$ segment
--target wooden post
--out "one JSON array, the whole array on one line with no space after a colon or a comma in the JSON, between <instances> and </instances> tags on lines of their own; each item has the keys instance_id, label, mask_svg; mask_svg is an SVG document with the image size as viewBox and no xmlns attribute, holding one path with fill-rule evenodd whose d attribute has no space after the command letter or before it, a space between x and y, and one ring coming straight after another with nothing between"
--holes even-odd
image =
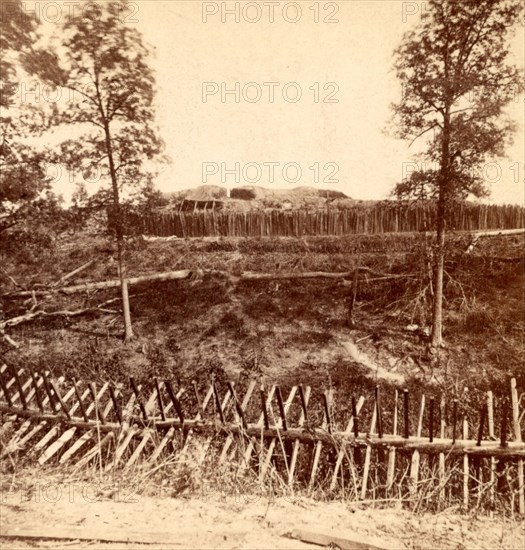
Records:
<instances>
[{"instance_id":1,"label":"wooden post","mask_svg":"<svg viewBox=\"0 0 525 550\"><path fill-rule=\"evenodd\" d=\"M363 474L360 499L364 500L366 496L367 486L370 467L372 447L369 445L367 445L365 456L365 460L363 470ZM370 428L370 434L374 432L376 427L377 415L377 408L374 406L373 413Z\"/></svg>"},{"instance_id":2,"label":"wooden post","mask_svg":"<svg viewBox=\"0 0 525 550\"><path fill-rule=\"evenodd\" d=\"M260 482L263 482L274 453L275 446L277 442L277 437L273 437L270 442L266 456L263 463L259 478ZM291 389L287 399L283 406L284 416L290 407L293 400L297 391L297 386L293 386ZM279 435L279 431L282 426L282 419L276 423L276 428ZM285 454L283 452L283 457L285 461L286 465L287 471L289 471L287 459Z\"/></svg>"},{"instance_id":3,"label":"wooden post","mask_svg":"<svg viewBox=\"0 0 525 550\"><path fill-rule=\"evenodd\" d=\"M379 385L376 385L375 390L375 403L377 415L377 425L378 435L381 440L383 437L383 431L381 411L380 398L380 392Z\"/></svg>"},{"instance_id":4,"label":"wooden post","mask_svg":"<svg viewBox=\"0 0 525 550\"><path fill-rule=\"evenodd\" d=\"M308 422L307 406L310 397L311 389L309 385L305 390L301 384L299 387L299 392L301 401L302 409L301 415L298 422L298 426L301 427ZM293 448L290 463L288 479L288 485L293 487L293 479L295 471L299 448L300 448L300 442L297 438L293 444Z\"/></svg>"},{"instance_id":5,"label":"wooden post","mask_svg":"<svg viewBox=\"0 0 525 550\"><path fill-rule=\"evenodd\" d=\"M410 477L411 483L410 492L412 497L416 497L419 479L420 454L417 448L412 454L410 470ZM422 431L424 414L425 404L425 396L424 393L421 397L421 401L416 436L420 439Z\"/></svg>"},{"instance_id":6,"label":"wooden post","mask_svg":"<svg viewBox=\"0 0 525 550\"><path fill-rule=\"evenodd\" d=\"M486 414L486 407L481 407L480 414L480 420L476 445L481 447L481 444L483 436L484 427Z\"/></svg>"},{"instance_id":7,"label":"wooden post","mask_svg":"<svg viewBox=\"0 0 525 550\"><path fill-rule=\"evenodd\" d=\"M31 367L30 369L29 369L33 385L38 408L41 413L45 412L44 411L44 408L42 399L40 393L38 383L35 372Z\"/></svg>"},{"instance_id":8,"label":"wooden post","mask_svg":"<svg viewBox=\"0 0 525 550\"><path fill-rule=\"evenodd\" d=\"M184 424L184 416L181 405L179 400L175 394L171 385L170 381L166 380L164 383L167 390L169 396L172 402L176 412L179 418L180 422Z\"/></svg>"},{"instance_id":9,"label":"wooden post","mask_svg":"<svg viewBox=\"0 0 525 550\"><path fill-rule=\"evenodd\" d=\"M283 430L286 431L288 429L286 417L286 413L280 387L278 386L277 385L276 391L276 395L278 403L279 411Z\"/></svg>"},{"instance_id":10,"label":"wooden post","mask_svg":"<svg viewBox=\"0 0 525 550\"><path fill-rule=\"evenodd\" d=\"M358 431L356 431L357 425L357 417L364 403L365 399L362 395L360 398L356 408L355 398L352 395L352 416L349 421L346 428L345 433L349 434L354 432L354 437L358 437ZM338 474L342 464L345 454L345 449L343 445L338 453L330 487L330 490L333 491L336 487Z\"/></svg>"},{"instance_id":11,"label":"wooden post","mask_svg":"<svg viewBox=\"0 0 525 550\"><path fill-rule=\"evenodd\" d=\"M192 385L198 408L199 412L203 417L205 412L205 408L202 402L199 393L196 380L192 380ZM214 394L213 384L212 386L212 391Z\"/></svg>"},{"instance_id":12,"label":"wooden post","mask_svg":"<svg viewBox=\"0 0 525 550\"><path fill-rule=\"evenodd\" d=\"M388 458L387 479L386 485L387 491L391 489L394 481L395 473L396 451L394 447L389 448ZM398 391L396 388L394 395L394 403L393 426L393 436L397 435L398 411Z\"/></svg>"},{"instance_id":13,"label":"wooden post","mask_svg":"<svg viewBox=\"0 0 525 550\"><path fill-rule=\"evenodd\" d=\"M404 405L404 437L405 439L409 439L410 432L409 417L409 394L408 389L405 388L403 391Z\"/></svg>"},{"instance_id":14,"label":"wooden post","mask_svg":"<svg viewBox=\"0 0 525 550\"><path fill-rule=\"evenodd\" d=\"M305 391L302 385L299 385L299 392L301 403L303 419L303 423L309 424L308 423L308 417L307 406L308 400L305 394ZM308 394L310 393L309 391Z\"/></svg>"},{"instance_id":15,"label":"wooden post","mask_svg":"<svg viewBox=\"0 0 525 550\"><path fill-rule=\"evenodd\" d=\"M493 395L492 391L487 391L487 409L488 425L489 439L493 440L495 439L494 424L494 414ZM494 506L495 496L496 463L495 457L491 456L490 459L490 487L489 492L490 496L490 500L492 507Z\"/></svg>"},{"instance_id":16,"label":"wooden post","mask_svg":"<svg viewBox=\"0 0 525 550\"><path fill-rule=\"evenodd\" d=\"M155 376L154 381L157 394L157 399L161 416L161 417L164 422L166 419L165 411L161 393L161 388L158 380Z\"/></svg>"},{"instance_id":17,"label":"wooden post","mask_svg":"<svg viewBox=\"0 0 525 550\"><path fill-rule=\"evenodd\" d=\"M463 457L463 504L466 510L469 504L469 456L465 453ZM468 432L469 430L468 421L465 414L463 417L463 431L462 435L464 441L468 439Z\"/></svg>"},{"instance_id":18,"label":"wooden post","mask_svg":"<svg viewBox=\"0 0 525 550\"><path fill-rule=\"evenodd\" d=\"M434 397L432 396L430 397L429 408L429 442L433 442L434 426Z\"/></svg>"},{"instance_id":19,"label":"wooden post","mask_svg":"<svg viewBox=\"0 0 525 550\"><path fill-rule=\"evenodd\" d=\"M452 440L452 444L455 444L456 440L456 436L457 418L457 407L458 403L457 399L453 399L453 423Z\"/></svg>"},{"instance_id":20,"label":"wooden post","mask_svg":"<svg viewBox=\"0 0 525 550\"><path fill-rule=\"evenodd\" d=\"M521 442L522 438L519 417L519 405L517 388L516 383L516 379L512 377L511 382L512 413L513 417L514 433L516 443L517 442ZM524 462L522 458L517 460L518 474L518 492L519 512L521 515L525 515L525 499L524 476Z\"/></svg>"},{"instance_id":21,"label":"wooden post","mask_svg":"<svg viewBox=\"0 0 525 550\"><path fill-rule=\"evenodd\" d=\"M439 491L439 500L443 501L445 497L445 454L440 451L439 456L438 473L440 490ZM445 428L446 424L445 419L445 400L443 395L440 401L440 438L443 439L445 438Z\"/></svg>"},{"instance_id":22,"label":"wooden post","mask_svg":"<svg viewBox=\"0 0 525 550\"><path fill-rule=\"evenodd\" d=\"M63 399L62 398L54 381L52 380L51 379L50 383L54 393L60 404L62 410L68 419L72 419L68 409L65 404Z\"/></svg>"},{"instance_id":23,"label":"wooden post","mask_svg":"<svg viewBox=\"0 0 525 550\"><path fill-rule=\"evenodd\" d=\"M0 387L1 387L4 394L4 397L9 407L13 407L13 404L9 390L5 381L3 377L1 375L0 377Z\"/></svg>"},{"instance_id":24,"label":"wooden post","mask_svg":"<svg viewBox=\"0 0 525 550\"><path fill-rule=\"evenodd\" d=\"M21 403L24 410L27 409L27 403L23 387L20 378L17 368L13 368L12 371L14 375L18 389Z\"/></svg>"},{"instance_id":25,"label":"wooden post","mask_svg":"<svg viewBox=\"0 0 525 550\"><path fill-rule=\"evenodd\" d=\"M323 400L326 423L327 429L330 434L332 433L332 423L330 411L330 396L327 390L323 393Z\"/></svg>"},{"instance_id":26,"label":"wooden post","mask_svg":"<svg viewBox=\"0 0 525 550\"><path fill-rule=\"evenodd\" d=\"M102 424L106 424L106 420L102 411L99 405L99 399L97 395L95 384L92 381L89 385L90 390L94 401L95 406L96 418L100 420Z\"/></svg>"},{"instance_id":27,"label":"wooden post","mask_svg":"<svg viewBox=\"0 0 525 550\"><path fill-rule=\"evenodd\" d=\"M494 419L493 396L493 392L488 390L487 395L487 409L488 421L488 425L489 439L495 439L494 426Z\"/></svg>"},{"instance_id":28,"label":"wooden post","mask_svg":"<svg viewBox=\"0 0 525 550\"><path fill-rule=\"evenodd\" d=\"M507 438L508 410L508 406L505 400L502 404L501 426L500 433L500 445L503 449L507 447Z\"/></svg>"},{"instance_id":29,"label":"wooden post","mask_svg":"<svg viewBox=\"0 0 525 550\"><path fill-rule=\"evenodd\" d=\"M269 422L267 406L268 406L267 401L267 399L265 389L263 385L261 385L260 393L261 401L261 405L264 423L264 427L265 429L269 429Z\"/></svg>"},{"instance_id":30,"label":"wooden post","mask_svg":"<svg viewBox=\"0 0 525 550\"><path fill-rule=\"evenodd\" d=\"M130 377L130 383L133 391L136 397L136 399L138 403L142 414L145 421L147 422L148 419L147 412L141 397L140 392L136 384L134 377Z\"/></svg>"},{"instance_id":31,"label":"wooden post","mask_svg":"<svg viewBox=\"0 0 525 550\"><path fill-rule=\"evenodd\" d=\"M221 423L224 424L225 420L224 413L223 411L221 402L217 387L214 378L212 378L212 384L216 407L218 410Z\"/></svg>"},{"instance_id":32,"label":"wooden post","mask_svg":"<svg viewBox=\"0 0 525 550\"><path fill-rule=\"evenodd\" d=\"M239 402L232 382L228 380L228 387L231 395L233 399L235 408L238 415L241 421L243 428L246 428L247 426L244 413L244 408ZM251 391L249 391L249 395L247 392L247 396L246 405L251 395ZM253 392L253 385L252 390Z\"/></svg>"},{"instance_id":33,"label":"wooden post","mask_svg":"<svg viewBox=\"0 0 525 550\"><path fill-rule=\"evenodd\" d=\"M122 424L123 420L122 415L122 411L116 395L115 389L111 384L109 387L110 396L112 405L119 424Z\"/></svg>"},{"instance_id":34,"label":"wooden post","mask_svg":"<svg viewBox=\"0 0 525 550\"><path fill-rule=\"evenodd\" d=\"M44 383L44 388L48 397L51 408L54 413L58 413L56 404L55 399L51 391L48 379L45 370L40 373Z\"/></svg>"}]
</instances>

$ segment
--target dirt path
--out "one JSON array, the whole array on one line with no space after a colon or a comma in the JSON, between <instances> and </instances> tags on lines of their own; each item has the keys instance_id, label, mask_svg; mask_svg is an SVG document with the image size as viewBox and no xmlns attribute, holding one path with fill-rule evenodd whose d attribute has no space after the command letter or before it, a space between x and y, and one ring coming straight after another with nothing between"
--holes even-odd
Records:
<instances>
[{"instance_id":1,"label":"dirt path","mask_svg":"<svg viewBox=\"0 0 525 550\"><path fill-rule=\"evenodd\" d=\"M203 494L185 498L141 497L129 491L105 491L93 484L33 484L29 487L20 482L14 488L2 490L0 506L0 547L4 550L19 548L164 548L168 546L190 548L283 549L320 548L286 537L294 529L320 530L339 537L350 536L375 540L380 547L406 549L434 548L447 549L502 549L511 550L522 548L525 537L525 523L482 518L477 519L451 513L417 516L401 509L362 509L352 504L339 502L321 503L303 499L294 502L281 498L270 501L266 496L256 495ZM61 533L73 538L64 540L11 538L16 533L55 536ZM96 538L110 540L158 541L153 545L97 542Z\"/></svg>"}]
</instances>

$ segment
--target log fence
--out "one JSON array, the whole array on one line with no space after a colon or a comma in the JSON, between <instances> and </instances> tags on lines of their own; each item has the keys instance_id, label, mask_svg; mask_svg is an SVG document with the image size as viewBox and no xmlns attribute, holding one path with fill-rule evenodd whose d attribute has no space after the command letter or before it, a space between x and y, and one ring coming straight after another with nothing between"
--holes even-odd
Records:
<instances>
[{"instance_id":1,"label":"log fence","mask_svg":"<svg viewBox=\"0 0 525 550\"><path fill-rule=\"evenodd\" d=\"M12 463L73 464L77 469L95 463L105 470L128 470L133 467L162 468L164 460L182 473L186 463L203 469L204 476L225 464L237 472L236 476L251 471L262 484L277 477L287 489L330 497L339 495L356 500L401 498L416 508L429 505L435 509L457 503L465 508L497 509L497 503L525 515L523 417L516 380L511 379L509 397L496 398L488 392L475 422L455 400L448 406L444 399L395 390L394 400L386 402L386 390L378 386L371 396L336 396L333 389L317 393L299 384L287 389L273 385L265 389L254 380L220 381L213 378L202 388L195 381L187 387L155 379L151 388L141 387L132 377L127 384L94 383L53 377L49 372L0 366L1 461Z\"/></svg>"},{"instance_id":2,"label":"log fence","mask_svg":"<svg viewBox=\"0 0 525 550\"><path fill-rule=\"evenodd\" d=\"M125 216L125 226L128 233L139 233L152 236L199 237L266 237L341 236L355 234L378 234L388 232L412 232L431 231L435 228L436 208L432 203L407 206L389 202L371 206L357 206L345 209L305 210L252 210L247 212L211 211L182 212L172 211L159 212L145 215L135 212L128 212ZM514 205L491 205L467 203L459 203L452 208L447 223L449 229L459 231L509 229L525 228L525 208ZM110 224L113 216L108 212Z\"/></svg>"}]
</instances>

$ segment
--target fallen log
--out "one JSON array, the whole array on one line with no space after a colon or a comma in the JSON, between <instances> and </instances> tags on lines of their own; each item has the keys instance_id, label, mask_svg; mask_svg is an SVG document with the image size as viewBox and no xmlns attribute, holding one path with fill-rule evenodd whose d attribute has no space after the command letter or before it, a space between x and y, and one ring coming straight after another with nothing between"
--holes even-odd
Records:
<instances>
[{"instance_id":1,"label":"fallen log","mask_svg":"<svg viewBox=\"0 0 525 550\"><path fill-rule=\"evenodd\" d=\"M274 280L317 279L350 279L354 277L355 271L337 272L295 272L267 273L245 272L237 276L218 270L179 270L136 277L128 278L128 286L147 282L158 281L193 279L201 278L204 274L226 278L232 283L236 284L241 281ZM76 293L107 289L120 287L120 280L109 280L111 281L93 282L59 288L52 288L45 290L19 291L3 295L3 298L8 299L49 296L53 293L60 293L68 295ZM357 271L381 277L408 277L408 275L389 275L378 273L367 267L359 267Z\"/></svg>"},{"instance_id":2,"label":"fallen log","mask_svg":"<svg viewBox=\"0 0 525 550\"><path fill-rule=\"evenodd\" d=\"M209 543L214 534L207 532L199 532L194 529L182 531L178 529L166 532L148 531L135 531L120 527L115 528L107 527L97 529L95 533L90 532L89 528L69 525L65 527L56 527L48 525L35 526L4 527L0 534L1 538L26 541L54 541L53 547L60 547L69 546L72 541L77 548L94 545L99 547L101 543L115 544L133 547L152 545L156 547L191 548L201 548L212 547ZM226 530L221 527L220 531L214 535L217 540L227 540L234 543L235 548L246 538L246 532ZM131 486L128 492L120 490L123 494L118 502L134 503L137 499ZM78 544L86 541L86 546ZM72 490L65 485L66 490ZM36 546L41 545L37 542Z\"/></svg>"},{"instance_id":3,"label":"fallen log","mask_svg":"<svg viewBox=\"0 0 525 550\"><path fill-rule=\"evenodd\" d=\"M11 318L0 323L0 331L3 331L7 327L12 327L23 323L28 322L40 317L75 317L91 313L95 313L118 314L119 312L115 310L110 310L98 307L93 307L91 308L86 308L78 310L68 311L70 310L64 310L53 312L38 311ZM6 338L5 334L2 335Z\"/></svg>"},{"instance_id":4,"label":"fallen log","mask_svg":"<svg viewBox=\"0 0 525 550\"><path fill-rule=\"evenodd\" d=\"M332 548L336 547L342 550L393 550L394 547L387 545L378 539L360 535L353 533L342 536L336 536L330 533L300 529L295 529L288 535L292 538L308 543Z\"/></svg>"},{"instance_id":5,"label":"fallen log","mask_svg":"<svg viewBox=\"0 0 525 550\"><path fill-rule=\"evenodd\" d=\"M51 286L54 288L61 286L68 280L72 278L93 265L96 261L96 259L92 259L74 270L68 273L62 277L56 282Z\"/></svg>"},{"instance_id":6,"label":"fallen log","mask_svg":"<svg viewBox=\"0 0 525 550\"><path fill-rule=\"evenodd\" d=\"M107 289L120 287L121 283L120 279L98 282L92 282L60 288L35 291L26 291L16 292L4 295L4 299L32 297L34 295L39 297L51 295L53 293L60 293L68 295L76 293ZM180 270L130 278L128 280L128 286L145 282L155 281L188 279L194 275L196 271L186 270Z\"/></svg>"},{"instance_id":7,"label":"fallen log","mask_svg":"<svg viewBox=\"0 0 525 550\"><path fill-rule=\"evenodd\" d=\"M4 333L2 329L0 329L0 337L6 342L14 348L17 349L20 347L20 344L11 338L11 337Z\"/></svg>"}]
</instances>

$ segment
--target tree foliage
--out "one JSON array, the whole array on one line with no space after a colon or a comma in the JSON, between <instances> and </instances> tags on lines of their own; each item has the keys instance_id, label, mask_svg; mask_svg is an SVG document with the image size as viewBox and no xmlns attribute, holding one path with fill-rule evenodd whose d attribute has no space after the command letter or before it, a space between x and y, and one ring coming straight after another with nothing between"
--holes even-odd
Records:
<instances>
[{"instance_id":1,"label":"tree foliage","mask_svg":"<svg viewBox=\"0 0 525 550\"><path fill-rule=\"evenodd\" d=\"M154 106L155 83L153 72L148 63L149 53L138 30L123 21L121 15L124 10L122 2L99 4L99 11L90 15L66 18L61 33L60 47L53 51L41 51L32 57L32 66L44 82L67 91L67 101L58 106L53 121L56 126L73 126L72 137L61 144L61 160L74 170L79 170L91 180L112 183L112 161L120 192L125 185L142 186L152 179L152 171L148 169L148 162L161 154L163 145L156 132Z\"/></svg>"},{"instance_id":2,"label":"tree foliage","mask_svg":"<svg viewBox=\"0 0 525 550\"><path fill-rule=\"evenodd\" d=\"M413 173L397 186L394 193L401 197L433 198L451 200L486 196L489 192L483 180L482 166L490 159L503 156L516 125L505 117L504 107L523 89L523 69L519 70L508 62L510 32L524 10L520 3L504 0L480 0L475 2L431 0L418 27L405 34L401 46L395 51L395 71L402 85L403 94L400 103L393 105L397 136L412 142L426 135L426 152L419 158L427 168Z\"/></svg>"},{"instance_id":3,"label":"tree foliage","mask_svg":"<svg viewBox=\"0 0 525 550\"><path fill-rule=\"evenodd\" d=\"M53 119L54 126L71 127L71 137L63 141L60 148L60 159L71 169L80 170L91 179L99 179L110 184L115 235L117 244L117 257L121 286L126 341L133 337L124 262L124 229L120 195L124 187L144 187L151 181L152 173L147 164L160 156L164 145L156 134L154 105L155 83L153 72L148 62L149 53L138 30L128 25L121 17L127 2L106 2L95 12L85 12L83 17L68 16L60 30L59 45L54 51L38 51L31 57L31 66L43 81L59 89L68 91L67 101L58 104Z\"/></svg>"},{"instance_id":4,"label":"tree foliage","mask_svg":"<svg viewBox=\"0 0 525 550\"><path fill-rule=\"evenodd\" d=\"M418 26L404 35L401 45L395 52L395 71L402 85L403 95L401 101L393 106L397 137L413 141L427 136L425 158L436 166L414 172L397 186L394 193L400 198L434 198L437 203L437 243L435 259L432 328L432 345L437 348L442 342L442 309L446 222L451 202L472 195L480 197L487 193L480 168L487 159L503 155L506 145L510 140L515 126L505 117L504 108L520 89L524 73L508 63L510 31L523 12L523 6L513 0L478 0L474 1L430 0Z\"/></svg>"},{"instance_id":5,"label":"tree foliage","mask_svg":"<svg viewBox=\"0 0 525 550\"><path fill-rule=\"evenodd\" d=\"M31 67L26 61L31 57L37 30L37 22L23 11L20 0L16 0L3 7L0 22L0 232L14 226L34 212L36 206L35 201L40 199L43 191L49 188L50 179L46 170L46 151L36 149L26 141L28 137L40 134L47 128L47 119L43 111L37 106L22 102L18 92L21 78L27 78Z\"/></svg>"}]
</instances>

